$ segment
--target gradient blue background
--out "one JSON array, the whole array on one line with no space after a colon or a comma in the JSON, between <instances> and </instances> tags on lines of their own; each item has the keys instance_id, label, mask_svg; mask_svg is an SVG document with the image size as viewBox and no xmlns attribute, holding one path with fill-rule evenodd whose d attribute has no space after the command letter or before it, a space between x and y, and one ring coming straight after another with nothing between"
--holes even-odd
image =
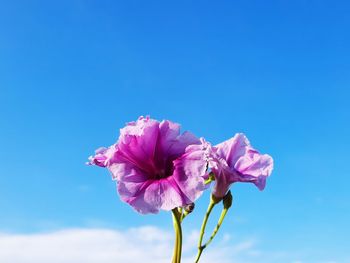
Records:
<instances>
[{"instance_id":1,"label":"gradient blue background","mask_svg":"<svg viewBox=\"0 0 350 263\"><path fill-rule=\"evenodd\" d=\"M291 260L301 257L312 262L343 259L348 256L350 211L350 198L349 194L350 174L349 155L350 135L350 5L348 1L299 1L11 1L0 1L0 232L31 233L71 227L105 227L122 228L149 224L171 229L169 213L162 212L158 215L140 216L118 198L115 187L106 170L83 165L87 158L97 147L110 145L116 141L119 130L126 122L137 119L142 114L158 119L168 119L181 123L184 130L190 130L215 144L232 136L237 132L244 132L257 149L274 157L275 168L264 192L248 184L233 186L234 206L223 227L223 232L233 233L236 237L257 236L261 241L260 248L267 251L277 250L291 252ZM198 203L195 214L186 222L185 228L197 228L207 202L207 194Z\"/></svg>"}]
</instances>

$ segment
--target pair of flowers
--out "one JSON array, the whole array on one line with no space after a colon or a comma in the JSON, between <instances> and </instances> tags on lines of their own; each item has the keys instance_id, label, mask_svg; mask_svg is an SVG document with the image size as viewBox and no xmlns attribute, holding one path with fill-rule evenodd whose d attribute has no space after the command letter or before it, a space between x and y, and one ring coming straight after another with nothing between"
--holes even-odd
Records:
<instances>
[{"instance_id":1,"label":"pair of flowers","mask_svg":"<svg viewBox=\"0 0 350 263\"><path fill-rule=\"evenodd\" d=\"M265 188L266 179L271 173L273 166L273 160L269 155L260 153L252 148L244 134L238 133L232 138L217 145L213 146L202 138L198 138L189 132L180 133L180 125L167 120L159 121L146 117L141 117L135 122L131 122L121 129L118 141L113 145L107 148L99 148L94 156L89 157L89 164L105 167L110 171L113 179L117 181L117 188L121 199L130 205L137 211L142 214L159 212L159 210L172 210L179 207L183 207L194 202L208 187L208 182L215 181L212 190L212 197L219 201L226 195L231 184L237 182L252 182L261 190Z\"/></svg>"}]
</instances>

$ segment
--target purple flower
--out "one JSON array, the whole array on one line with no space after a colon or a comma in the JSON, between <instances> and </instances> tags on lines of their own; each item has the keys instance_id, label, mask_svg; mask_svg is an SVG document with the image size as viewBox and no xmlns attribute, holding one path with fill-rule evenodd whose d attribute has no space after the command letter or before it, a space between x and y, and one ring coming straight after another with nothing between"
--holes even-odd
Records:
<instances>
[{"instance_id":1,"label":"purple flower","mask_svg":"<svg viewBox=\"0 0 350 263\"><path fill-rule=\"evenodd\" d=\"M226 193L232 183L239 182L252 182L261 190L265 189L266 179L271 173L273 168L273 161L272 157L266 154L261 154L251 147L250 143L244 134L238 133L232 138L213 147L214 154L217 160L217 165L211 167L215 175L215 184L213 190L213 194L215 197L222 198Z\"/></svg>"},{"instance_id":2,"label":"purple flower","mask_svg":"<svg viewBox=\"0 0 350 263\"><path fill-rule=\"evenodd\" d=\"M132 122L120 130L120 136L117 143L108 148L100 148L94 157L90 157L90 164L107 167L118 184L117 189L122 200L129 204L140 213L157 213L160 209L165 210L170 210L176 207L183 206L194 202L201 194L205 188L204 177L206 175L208 154L205 150L207 145L204 140L200 140L187 131L180 135L180 125L166 120L161 122L148 118L140 117L136 122Z\"/></svg>"}]
</instances>

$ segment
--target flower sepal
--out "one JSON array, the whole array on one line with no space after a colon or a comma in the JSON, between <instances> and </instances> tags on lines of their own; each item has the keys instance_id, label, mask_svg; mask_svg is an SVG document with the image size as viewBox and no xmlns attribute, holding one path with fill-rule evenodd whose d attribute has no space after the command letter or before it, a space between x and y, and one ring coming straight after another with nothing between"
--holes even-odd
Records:
<instances>
[{"instance_id":1,"label":"flower sepal","mask_svg":"<svg viewBox=\"0 0 350 263\"><path fill-rule=\"evenodd\" d=\"M223 203L224 209L228 209L232 206L233 198L231 192L232 191L228 191L228 193L224 196L223 201Z\"/></svg>"}]
</instances>

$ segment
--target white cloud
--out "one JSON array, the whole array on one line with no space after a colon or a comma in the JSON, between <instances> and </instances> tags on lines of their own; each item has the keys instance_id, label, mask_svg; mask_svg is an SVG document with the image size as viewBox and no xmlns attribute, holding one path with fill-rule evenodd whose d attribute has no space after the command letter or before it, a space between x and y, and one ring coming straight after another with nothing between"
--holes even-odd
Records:
<instances>
[{"instance_id":1,"label":"white cloud","mask_svg":"<svg viewBox=\"0 0 350 263\"><path fill-rule=\"evenodd\" d=\"M0 262L5 263L45 263L49 262L54 263L89 263L140 262L144 259L146 263L150 258L154 262L166 262L171 254L171 236L166 232L153 227L142 227L123 231L118 231L106 229L69 229L50 233L21 235L0 235Z\"/></svg>"},{"instance_id":2,"label":"white cloud","mask_svg":"<svg viewBox=\"0 0 350 263\"><path fill-rule=\"evenodd\" d=\"M99 228L89 229L68 229L47 233L25 234L0 234L0 263L6 263L119 263L137 263L141 262L164 263L171 261L173 242L173 233L156 227L148 226L132 228L123 231ZM231 240L230 236L226 234L216 240L204 252L202 258L201 263L217 262L223 263L236 262L234 263L271 262L289 262L280 258L276 258L276 254L268 256L257 249L255 240L251 239L236 243ZM198 236L198 231L193 231L187 234L184 241L183 250L184 254L183 263L192 263L196 252L195 249Z\"/></svg>"}]
</instances>

